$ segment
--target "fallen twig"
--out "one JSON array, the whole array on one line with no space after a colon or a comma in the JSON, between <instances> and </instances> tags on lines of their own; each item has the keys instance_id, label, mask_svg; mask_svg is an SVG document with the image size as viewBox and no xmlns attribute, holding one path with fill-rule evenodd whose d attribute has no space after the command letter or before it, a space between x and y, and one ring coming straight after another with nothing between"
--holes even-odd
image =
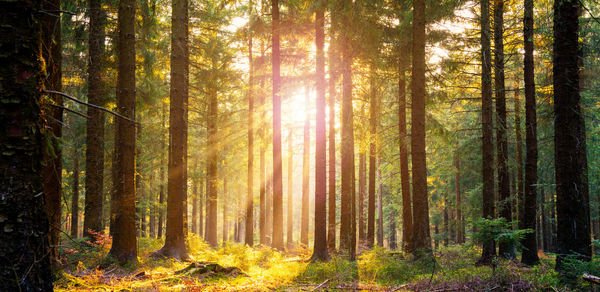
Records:
<instances>
[{"instance_id":1,"label":"fallen twig","mask_svg":"<svg viewBox=\"0 0 600 292\"><path fill-rule=\"evenodd\" d=\"M316 291L323 287L325 285L332 280L330 279L328 279L326 280L314 288L312 291Z\"/></svg>"},{"instance_id":2,"label":"fallen twig","mask_svg":"<svg viewBox=\"0 0 600 292\"><path fill-rule=\"evenodd\" d=\"M590 274L584 273L582 276L583 280L587 281L594 284L600 284L600 277L595 276Z\"/></svg>"}]
</instances>

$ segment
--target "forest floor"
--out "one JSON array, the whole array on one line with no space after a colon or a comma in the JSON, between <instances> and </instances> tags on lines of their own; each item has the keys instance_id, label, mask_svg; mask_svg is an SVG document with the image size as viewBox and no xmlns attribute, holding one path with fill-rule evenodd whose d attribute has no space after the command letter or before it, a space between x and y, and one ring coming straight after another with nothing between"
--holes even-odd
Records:
<instances>
[{"instance_id":1,"label":"forest floor","mask_svg":"<svg viewBox=\"0 0 600 292\"><path fill-rule=\"evenodd\" d=\"M553 258L543 255L541 265L530 268L511 261L499 261L492 267L476 267L474 264L479 254L479 249L468 245L443 247L435 252L435 259L415 260L406 257L401 253L379 248L363 252L354 263L337 257L326 263L308 263L311 254L311 250L299 248L288 253L281 253L265 247L250 248L240 244L231 243L217 250L210 248L198 237L190 236L188 243L191 262L215 263L223 267L235 267L239 269L214 270L202 274L197 268L184 270L190 262L149 258L150 253L162 247L162 241L145 238L138 239L139 264L123 268L112 264L99 269L109 249L109 239L92 246L81 240L74 241L61 248L63 269L56 275L55 290L60 291L269 291L314 291L318 290L337 291L539 291L564 291L553 268L554 262Z\"/></svg>"}]
</instances>

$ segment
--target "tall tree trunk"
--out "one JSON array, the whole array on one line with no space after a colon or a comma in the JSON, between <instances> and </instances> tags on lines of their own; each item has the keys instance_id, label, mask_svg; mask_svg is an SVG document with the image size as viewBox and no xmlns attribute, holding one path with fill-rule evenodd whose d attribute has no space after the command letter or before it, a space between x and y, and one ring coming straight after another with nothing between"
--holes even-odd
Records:
<instances>
[{"instance_id":1,"label":"tall tree trunk","mask_svg":"<svg viewBox=\"0 0 600 292\"><path fill-rule=\"evenodd\" d=\"M61 107L63 103L61 95L54 95L46 102L51 103L44 107L45 114L51 117L46 123L49 130L49 139L44 140L44 144L42 170L43 186L49 223L49 231L48 236L50 248L50 257L53 265L57 265L58 249L60 237L61 200L62 158L61 143L62 131L63 111ZM60 13L41 14L42 28L42 56L45 62L47 75L44 81L44 87L51 90L58 91L62 90L61 24ZM61 0L42 1L42 9L49 11L55 11L60 10Z\"/></svg>"},{"instance_id":2,"label":"tall tree trunk","mask_svg":"<svg viewBox=\"0 0 600 292\"><path fill-rule=\"evenodd\" d=\"M208 114L207 118L208 138L208 145L207 150L208 154L207 173L207 193L206 230L206 241L213 247L217 247L217 203L218 199L217 188L217 173L218 161L217 128L218 106L217 94L214 89L210 89Z\"/></svg>"},{"instance_id":3,"label":"tall tree trunk","mask_svg":"<svg viewBox=\"0 0 600 292\"><path fill-rule=\"evenodd\" d=\"M160 154L160 158L159 179L160 183L159 188L159 206L158 210L159 214L158 221L158 238L162 238L163 234L164 224L164 206L163 208L165 198L164 187L164 176L165 172L164 168L165 162L165 142L166 138L161 131ZM166 128L165 127L166 119L166 103L162 102L162 112L161 119L162 129Z\"/></svg>"},{"instance_id":4,"label":"tall tree trunk","mask_svg":"<svg viewBox=\"0 0 600 292\"><path fill-rule=\"evenodd\" d=\"M504 0L494 0L494 73L497 123L496 122L497 149L498 195L498 213L501 218L505 218L507 222L510 222L512 217L511 210L510 185L508 167L508 147L506 131L507 127L506 116L506 98L505 85L504 62L503 35L503 22ZM499 242L499 255L505 258L511 259L515 257L515 253L513 245L509 242Z\"/></svg>"},{"instance_id":5,"label":"tall tree trunk","mask_svg":"<svg viewBox=\"0 0 600 292\"><path fill-rule=\"evenodd\" d=\"M223 181L223 198L222 202L223 208L222 219L223 217L222 232L222 243L224 247L229 240L229 229L228 210L227 205L230 203L228 199L227 182L227 176L224 176Z\"/></svg>"},{"instance_id":6,"label":"tall tree trunk","mask_svg":"<svg viewBox=\"0 0 600 292\"><path fill-rule=\"evenodd\" d=\"M187 181L186 174L186 139L187 135L186 120L187 69L188 65L187 59L188 49L188 0L174 0L172 4L171 64L171 75L169 121L169 150L167 195L167 214L165 244L155 255L162 257L174 258L180 260L188 258L185 242L185 234L184 217L187 217L187 206L184 202L186 198Z\"/></svg>"},{"instance_id":7,"label":"tall tree trunk","mask_svg":"<svg viewBox=\"0 0 600 292\"><path fill-rule=\"evenodd\" d=\"M122 264L129 262L137 262L137 254L135 226L135 141L135 123L120 118L117 122L118 142L117 152L118 170L117 185L113 200L115 205L114 220L113 243L109 255L116 259ZM119 49L118 56L117 105L118 113L130 119L135 119L135 20L136 2L132 0L120 0L118 16L118 45Z\"/></svg>"},{"instance_id":8,"label":"tall tree trunk","mask_svg":"<svg viewBox=\"0 0 600 292\"><path fill-rule=\"evenodd\" d=\"M308 246L308 235L309 223L308 219L309 215L309 190L310 152L310 118L309 114L310 96L310 87L307 83L305 86L305 119L304 124L303 147L302 190L302 195L301 232L301 243L306 246Z\"/></svg>"},{"instance_id":9,"label":"tall tree trunk","mask_svg":"<svg viewBox=\"0 0 600 292\"><path fill-rule=\"evenodd\" d=\"M517 214L513 214L513 218L515 217L519 221L519 225L522 225L521 219L523 218L524 202L524 179L523 148L523 142L521 128L521 106L519 93L520 89L518 76L515 76L514 95L515 128L515 132L516 142L515 146L516 158L516 171L514 183L515 183L514 187L516 196L516 202L517 207L514 209Z\"/></svg>"},{"instance_id":10,"label":"tall tree trunk","mask_svg":"<svg viewBox=\"0 0 600 292\"><path fill-rule=\"evenodd\" d=\"M313 260L328 260L329 256L327 244L326 207L327 192L326 163L326 128L325 113L326 109L325 92L325 67L324 44L324 13L325 7L321 4L315 13L316 18L315 25L316 65L316 90L317 94L316 99L316 126L315 130L316 134L315 167L315 214L314 249L312 257Z\"/></svg>"},{"instance_id":11,"label":"tall tree trunk","mask_svg":"<svg viewBox=\"0 0 600 292\"><path fill-rule=\"evenodd\" d=\"M354 146L352 92L352 65L353 59L350 47L351 38L350 31L346 30L342 32L342 62L343 86L341 132L341 153L341 213L340 236L340 252L345 256L351 260L355 260L354 247L352 243L355 235L352 231L352 226L355 204L353 200L355 171L354 152ZM343 15L342 22L345 27L349 27L351 21L352 1L348 0L341 0Z\"/></svg>"},{"instance_id":12,"label":"tall tree trunk","mask_svg":"<svg viewBox=\"0 0 600 292\"><path fill-rule=\"evenodd\" d=\"M266 196L265 207L266 211L265 212L266 236L266 244L272 247L273 225L273 215L272 210L273 212L272 205L273 200L272 191L272 182L273 178L272 173L272 169L267 164L266 169L267 176L266 185L266 193L265 198Z\"/></svg>"},{"instance_id":13,"label":"tall tree trunk","mask_svg":"<svg viewBox=\"0 0 600 292\"><path fill-rule=\"evenodd\" d=\"M71 228L70 233L72 238L77 238L79 234L78 232L79 228L78 229L79 209L79 156L76 149L74 150L73 157L73 167L72 186L72 190L71 213Z\"/></svg>"},{"instance_id":14,"label":"tall tree trunk","mask_svg":"<svg viewBox=\"0 0 600 292\"><path fill-rule=\"evenodd\" d=\"M492 98L491 75L490 31L489 14L489 0L481 0L481 49L482 71L481 75L482 89L482 133L482 176L483 180L482 199L483 203L482 210L482 214L483 218L490 219L494 218L495 211L494 202L494 190L493 145ZM482 255L477 264L490 265L496 254L495 242L491 240L483 243Z\"/></svg>"},{"instance_id":15,"label":"tall tree trunk","mask_svg":"<svg viewBox=\"0 0 600 292\"><path fill-rule=\"evenodd\" d=\"M0 261L0 291L25 291L30 290L49 291L53 290L51 267L48 255L50 248L48 244L48 221L44 196L39 195L43 192L41 171L43 154L40 147L42 140L40 117L42 113L40 109L41 91L45 73L40 61L42 26L43 22L37 17L42 7L42 1L6 2L1 3L2 11L0 19L0 46L4 52L0 56L0 97L0 125L0 168L4 172L0 179L0 191L2 198L0 213L3 219L0 225L0 257L4 260Z\"/></svg>"},{"instance_id":16,"label":"tall tree trunk","mask_svg":"<svg viewBox=\"0 0 600 292\"><path fill-rule=\"evenodd\" d=\"M199 182L200 184L198 196L199 203L198 212L199 212L198 217L198 235L204 238L204 208L205 204L204 203L205 199L205 195L206 193L204 187L204 180L200 178Z\"/></svg>"},{"instance_id":17,"label":"tall tree trunk","mask_svg":"<svg viewBox=\"0 0 600 292\"><path fill-rule=\"evenodd\" d=\"M293 185L293 145L292 141L293 133L293 128L290 127L289 131L288 140L288 160L287 164L288 168L287 181L287 234L287 248L292 250L293 246Z\"/></svg>"},{"instance_id":18,"label":"tall tree trunk","mask_svg":"<svg viewBox=\"0 0 600 292\"><path fill-rule=\"evenodd\" d=\"M280 250L284 250L283 235L283 230L282 177L281 115L281 105L280 90L281 86L280 75L280 43L279 20L279 0L272 0L272 73L273 87L272 91L273 101L273 222L272 247Z\"/></svg>"},{"instance_id":19,"label":"tall tree trunk","mask_svg":"<svg viewBox=\"0 0 600 292\"><path fill-rule=\"evenodd\" d=\"M425 11L425 0L415 0L413 4L414 11L412 52L413 52L411 88L412 92L411 119L411 139L413 192L414 220L413 249L413 253L421 250L426 253L431 253L431 243L429 221L429 214L427 184L426 158L425 141L425 98L426 94L425 81L425 41L426 33L425 28L426 24Z\"/></svg>"},{"instance_id":20,"label":"tall tree trunk","mask_svg":"<svg viewBox=\"0 0 600 292\"><path fill-rule=\"evenodd\" d=\"M136 134L136 147L135 151L136 155L136 170L135 177L136 199L137 202L136 207L136 222L138 230L137 237L145 237L145 212L143 204L144 198L144 192L142 184L142 170L141 147L142 139L141 135L142 131L142 124L137 125ZM138 113L137 120L141 120L141 113Z\"/></svg>"},{"instance_id":21,"label":"tall tree trunk","mask_svg":"<svg viewBox=\"0 0 600 292\"><path fill-rule=\"evenodd\" d=\"M396 219L397 217L396 210L392 208L390 213L389 224L389 249L394 250L398 249L396 230Z\"/></svg>"},{"instance_id":22,"label":"tall tree trunk","mask_svg":"<svg viewBox=\"0 0 600 292\"><path fill-rule=\"evenodd\" d=\"M330 44L328 50L328 66L330 75L328 89L329 120L328 131L328 153L329 157L328 166L328 211L327 234L327 245L330 252L336 252L336 171L335 126L336 82L338 78L337 65L339 62L339 55L336 50L336 36L335 36L337 24L335 15L337 15L335 9L331 10L331 24L329 33L330 37Z\"/></svg>"},{"instance_id":23,"label":"tall tree trunk","mask_svg":"<svg viewBox=\"0 0 600 292\"><path fill-rule=\"evenodd\" d=\"M404 49L400 49L399 66L399 73L398 86L399 84L398 97L399 143L401 187L402 193L402 212L403 224L402 228L403 236L403 250L408 253L413 251L412 245L413 243L413 222L412 201L408 160L408 153L407 146L409 142L408 140L406 120L406 85L407 57Z\"/></svg>"},{"instance_id":24,"label":"tall tree trunk","mask_svg":"<svg viewBox=\"0 0 600 292\"><path fill-rule=\"evenodd\" d=\"M149 232L150 232L149 236L152 238L156 238L156 195L154 192L154 178L155 172L153 169L150 173L149 182Z\"/></svg>"},{"instance_id":25,"label":"tall tree trunk","mask_svg":"<svg viewBox=\"0 0 600 292\"><path fill-rule=\"evenodd\" d=\"M250 35L248 42L249 79L248 102L249 106L248 129L248 163L247 186L247 194L245 208L246 212L245 225L245 244L252 247L254 243L253 215L254 203L253 190L254 192L254 179L253 175L254 171L254 99L254 65L252 47L253 41Z\"/></svg>"},{"instance_id":26,"label":"tall tree trunk","mask_svg":"<svg viewBox=\"0 0 600 292\"><path fill-rule=\"evenodd\" d=\"M525 105L526 156L525 169L524 198L521 205L522 211L519 228L523 229L527 228L531 229L535 229L535 225L537 197L537 160L538 156L537 151L537 124L536 109L534 61L533 57L534 45L533 40L534 36L533 23L533 0L525 0L524 5L524 47L525 51L524 58ZM522 263L529 265L537 264L539 260L537 253L538 248L535 233L528 233L521 242L523 246Z\"/></svg>"},{"instance_id":27,"label":"tall tree trunk","mask_svg":"<svg viewBox=\"0 0 600 292\"><path fill-rule=\"evenodd\" d=\"M366 243L367 238L367 234L365 218L365 207L364 209L365 201L366 197L367 199L366 190L366 155L364 151L359 151L359 171L358 186L359 191L358 202L358 227L359 245Z\"/></svg>"},{"instance_id":28,"label":"tall tree trunk","mask_svg":"<svg viewBox=\"0 0 600 292\"><path fill-rule=\"evenodd\" d=\"M265 101L265 95L261 93L259 97L259 107L261 111L260 127L259 132L260 147L259 164L259 178L260 198L259 230L260 244L265 245L267 244L266 235L267 234L266 213L267 206L266 205L266 170L265 153L266 149L265 134L266 123L264 118L266 114ZM262 69L264 69L265 52L264 43L261 41L261 60L263 60L261 64L261 73L264 73ZM261 79L261 89L264 89L264 79Z\"/></svg>"},{"instance_id":29,"label":"tall tree trunk","mask_svg":"<svg viewBox=\"0 0 600 292\"><path fill-rule=\"evenodd\" d=\"M375 78L374 66L371 66L370 97L369 105L370 103L369 116L369 135L370 139L369 150L369 171L368 175L369 179L368 192L368 207L367 224L368 228L367 235L367 247L371 249L374 245L375 237L375 210L376 200L375 196L376 182L376 174L377 166L376 161L377 151L375 142L377 133L377 101L374 78Z\"/></svg>"},{"instance_id":30,"label":"tall tree trunk","mask_svg":"<svg viewBox=\"0 0 600 292\"><path fill-rule=\"evenodd\" d=\"M198 234L198 229L197 222L198 216L197 218L198 212L198 182L194 180L192 183L193 183L192 207L192 217L191 215L192 221L192 233L197 234Z\"/></svg>"},{"instance_id":31,"label":"tall tree trunk","mask_svg":"<svg viewBox=\"0 0 600 292\"><path fill-rule=\"evenodd\" d=\"M554 108L555 120L554 124L555 138L555 170L557 201L558 237L558 255L556 265L557 270L562 270L565 257L574 254L579 259L587 261L591 260L591 247L589 210L589 185L588 185L585 123L580 99L580 67L578 62L581 56L579 45L579 16L580 2L573 0L566 0L554 2L554 43L553 60Z\"/></svg>"}]
</instances>

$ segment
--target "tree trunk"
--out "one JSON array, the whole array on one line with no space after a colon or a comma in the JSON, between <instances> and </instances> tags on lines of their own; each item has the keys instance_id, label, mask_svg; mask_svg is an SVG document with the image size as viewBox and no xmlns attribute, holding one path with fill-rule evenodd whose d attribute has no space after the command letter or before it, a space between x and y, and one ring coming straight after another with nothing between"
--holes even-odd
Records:
<instances>
[{"instance_id":1,"label":"tree trunk","mask_svg":"<svg viewBox=\"0 0 600 292\"><path fill-rule=\"evenodd\" d=\"M336 50L336 43L335 29L337 26L336 18L337 12L332 8L331 15L331 24L329 33L330 37L330 43L328 51L328 57L329 61L328 65L330 78L328 88L329 94L328 98L329 120L328 153L329 157L328 166L328 211L327 234L327 245L330 252L336 252L336 173L335 124L336 82L339 76L336 65L339 63L339 55Z\"/></svg>"},{"instance_id":2,"label":"tree trunk","mask_svg":"<svg viewBox=\"0 0 600 292\"><path fill-rule=\"evenodd\" d=\"M396 232L396 219L397 217L396 210L392 208L390 213L389 222L389 249L391 250L395 250L398 248Z\"/></svg>"},{"instance_id":3,"label":"tree trunk","mask_svg":"<svg viewBox=\"0 0 600 292\"><path fill-rule=\"evenodd\" d=\"M574 254L579 259L587 261L591 260L591 247L589 210L589 185L588 185L585 123L580 99L580 69L579 62L581 55L579 44L579 16L580 2L573 0L566 0L554 2L554 43L553 60L554 108L555 120L554 124L555 138L555 170L557 201L558 237L558 254L556 266L557 270L561 270L565 257Z\"/></svg>"},{"instance_id":4,"label":"tree trunk","mask_svg":"<svg viewBox=\"0 0 600 292\"><path fill-rule=\"evenodd\" d=\"M171 64L171 75L169 121L169 150L167 195L167 213L165 245L154 255L182 260L188 258L185 242L185 234L184 217L187 217L187 206L184 202L186 198L187 181L186 174L186 140L187 136L186 118L187 70L188 64L187 60L188 48L188 0L174 0L172 4Z\"/></svg>"},{"instance_id":5,"label":"tree trunk","mask_svg":"<svg viewBox=\"0 0 600 292\"><path fill-rule=\"evenodd\" d=\"M122 264L129 262L137 262L137 254L135 226L135 200L136 196L135 187L135 124L129 121L117 119L118 140L117 149L118 170L117 185L113 200L115 205L114 216L114 222L113 243L109 255L116 259ZM117 107L119 114L131 119L135 119L135 19L136 3L132 0L120 0L118 16L118 60Z\"/></svg>"},{"instance_id":6,"label":"tree trunk","mask_svg":"<svg viewBox=\"0 0 600 292\"><path fill-rule=\"evenodd\" d=\"M307 84L305 87L305 115L304 130L303 147L302 190L302 195L301 232L301 243L306 246L308 246L308 235L309 223L308 219L309 215L309 190L310 152L310 118L309 114L310 96L309 91L311 87Z\"/></svg>"},{"instance_id":7,"label":"tree trunk","mask_svg":"<svg viewBox=\"0 0 600 292\"><path fill-rule=\"evenodd\" d=\"M198 234L198 227L197 222L198 216L197 218L198 212L198 183L194 179L193 183L192 208L192 214L191 219L192 217L192 233L197 234Z\"/></svg>"},{"instance_id":8,"label":"tree trunk","mask_svg":"<svg viewBox=\"0 0 600 292\"><path fill-rule=\"evenodd\" d=\"M53 118L46 121L49 132L49 138L44 140L44 144L42 170L43 186L49 223L49 233L50 257L53 265L57 265L58 247L60 239L60 230L62 179L62 155L61 146L63 111L61 107L63 103L61 95L53 95L48 102L56 106L49 106L43 110L48 115ZM62 71L61 66L62 62L61 25L60 14L41 14L42 26L42 56L45 62L47 72L47 76L44 80L44 87L51 90L62 91ZM50 11L60 10L61 0L42 1L42 9Z\"/></svg>"},{"instance_id":9,"label":"tree trunk","mask_svg":"<svg viewBox=\"0 0 600 292\"><path fill-rule=\"evenodd\" d=\"M353 200L355 164L354 161L354 146L352 92L352 71L351 67L353 58L350 49L350 45L351 39L348 31L343 31L342 36L342 61L343 87L341 133L342 138L341 155L341 181L341 214L340 237L340 252L351 260L355 260L354 248L352 244L355 235L352 231L352 226L355 204ZM351 19L352 1L348 0L342 0L343 22L344 27L349 27Z\"/></svg>"},{"instance_id":10,"label":"tree trunk","mask_svg":"<svg viewBox=\"0 0 600 292\"><path fill-rule=\"evenodd\" d=\"M489 0L481 0L481 49L482 71L481 75L482 89L482 173L483 182L482 197L483 204L482 209L482 214L483 218L490 219L494 218L495 214L494 199L494 180L493 155L494 151L493 146L492 98L491 75L490 31L489 14ZM491 265L492 261L496 254L495 242L491 240L483 243L482 255L477 263L484 265Z\"/></svg>"},{"instance_id":11,"label":"tree trunk","mask_svg":"<svg viewBox=\"0 0 600 292\"><path fill-rule=\"evenodd\" d=\"M534 39L533 21L533 0L524 0L524 71L525 93L525 111L526 153L524 193L524 199L520 203L521 212L519 229L535 229L535 225L537 197L537 191L536 187L537 183L537 127L534 64L533 54L534 48L533 37ZM537 253L538 248L535 233L527 233L521 243L523 247L521 262L528 265L538 264L539 260Z\"/></svg>"},{"instance_id":12,"label":"tree trunk","mask_svg":"<svg viewBox=\"0 0 600 292\"><path fill-rule=\"evenodd\" d=\"M207 118L208 136L208 145L207 150L208 154L207 175L207 196L206 229L206 241L213 247L217 247L217 203L218 199L217 188L217 169L219 156L218 151L217 138L217 128L218 106L217 94L214 89L210 89L208 114Z\"/></svg>"},{"instance_id":13,"label":"tree trunk","mask_svg":"<svg viewBox=\"0 0 600 292\"><path fill-rule=\"evenodd\" d=\"M367 219L368 217L367 226L367 247L371 249L374 245L375 237L375 204L376 172L377 168L376 161L377 151L375 141L377 133L377 103L374 76L375 74L373 66L371 66L371 72L370 88L371 90L370 95L369 126L369 135L370 139L369 150L369 171L368 175L369 179L368 192L368 212Z\"/></svg>"},{"instance_id":14,"label":"tree trunk","mask_svg":"<svg viewBox=\"0 0 600 292\"><path fill-rule=\"evenodd\" d=\"M152 238L156 238L156 195L154 191L154 178L155 172L153 169L150 173L149 182L149 232L150 232L149 236Z\"/></svg>"},{"instance_id":15,"label":"tree trunk","mask_svg":"<svg viewBox=\"0 0 600 292\"><path fill-rule=\"evenodd\" d=\"M164 187L164 178L165 170L164 172L165 158L165 142L166 138L161 131L160 162L160 167L159 169L160 173L159 178L160 182L159 189L159 206L158 210L159 214L158 221L158 238L162 238L163 234L164 224L164 206L163 208L165 198ZM166 103L162 103L162 116L161 114L162 120L161 122L163 130L165 128L166 118Z\"/></svg>"},{"instance_id":16,"label":"tree trunk","mask_svg":"<svg viewBox=\"0 0 600 292\"><path fill-rule=\"evenodd\" d=\"M0 258L5 259L0 262L0 291L25 291L30 290L49 291L53 290L51 267L48 255L50 248L48 244L48 220L42 186L41 171L43 154L40 147L42 140L40 119L41 111L39 105L43 80L46 76L40 61L42 33L40 19L36 16L42 7L41 1L27 1L23 2L3 2L0 20L0 45L3 49L0 59L0 97L0 125L0 167L3 171L0 181L0 192L2 196L0 207L0 215L3 219L0 225Z\"/></svg>"},{"instance_id":17,"label":"tree trunk","mask_svg":"<svg viewBox=\"0 0 600 292\"><path fill-rule=\"evenodd\" d=\"M366 197L367 199L366 190L366 155L364 151L360 151L359 154L359 174L358 183L359 187L358 206L358 225L359 229L358 231L359 241L359 245L365 244L367 239L367 234L365 218L365 207L364 209L365 201Z\"/></svg>"},{"instance_id":18,"label":"tree trunk","mask_svg":"<svg viewBox=\"0 0 600 292\"><path fill-rule=\"evenodd\" d=\"M312 257L313 260L325 260L329 259L327 243L327 233L326 218L327 214L326 205L327 194L326 161L326 128L325 113L326 109L325 92L325 67L324 44L324 13L325 7L320 4L315 14L316 18L315 25L316 61L316 126L315 130L316 134L315 169L315 214L314 249Z\"/></svg>"},{"instance_id":19,"label":"tree trunk","mask_svg":"<svg viewBox=\"0 0 600 292\"><path fill-rule=\"evenodd\" d=\"M413 251L412 245L413 229L412 201L408 160L408 152L407 148L408 142L406 119L406 75L407 57L404 49L400 49L399 68L399 77L398 81L399 89L398 101L399 139L400 168L402 199L402 212L403 224L402 228L403 236L403 250L408 253Z\"/></svg>"},{"instance_id":20,"label":"tree trunk","mask_svg":"<svg viewBox=\"0 0 600 292\"><path fill-rule=\"evenodd\" d=\"M462 219L462 197L460 183L461 178L460 167L460 154L457 145L457 149L455 151L455 157L454 161L455 167L455 182L456 204L456 212L457 242L455 243L461 244L465 243L465 229L464 222Z\"/></svg>"},{"instance_id":21,"label":"tree trunk","mask_svg":"<svg viewBox=\"0 0 600 292\"><path fill-rule=\"evenodd\" d=\"M381 174L381 170L379 167L377 170L377 180L380 182L378 183L377 200L378 215L377 224L377 244L380 248L384 246L384 234L383 229L384 231L383 214L383 187L381 181L382 181ZM379 156L377 160L377 165L381 164Z\"/></svg>"},{"instance_id":22,"label":"tree trunk","mask_svg":"<svg viewBox=\"0 0 600 292\"><path fill-rule=\"evenodd\" d=\"M253 195L254 187L254 179L253 175L254 171L254 96L254 67L252 47L252 36L250 36L248 42L249 79L248 101L249 105L248 122L248 163L247 186L247 194L245 208L246 212L245 225L245 244L252 247L254 243L254 234L253 223L254 219L253 214L254 204L253 206L254 199Z\"/></svg>"},{"instance_id":23,"label":"tree trunk","mask_svg":"<svg viewBox=\"0 0 600 292\"><path fill-rule=\"evenodd\" d=\"M142 168L141 147L142 139L141 135L142 131L142 124L137 125L136 134L137 138L136 145L136 167L135 179L136 195L136 202L138 202L136 205L136 222L138 230L137 237L146 237L145 231L146 223L145 223L144 192L142 181ZM137 116L137 120L141 120L141 113Z\"/></svg>"},{"instance_id":24,"label":"tree trunk","mask_svg":"<svg viewBox=\"0 0 600 292\"><path fill-rule=\"evenodd\" d=\"M204 238L204 209L205 203L204 205L206 191L205 193L204 189L204 180L199 178L200 184L198 196L199 205L198 210L198 235L203 238Z\"/></svg>"},{"instance_id":25,"label":"tree trunk","mask_svg":"<svg viewBox=\"0 0 600 292\"><path fill-rule=\"evenodd\" d=\"M503 35L503 22L504 0L494 0L494 74L496 106L496 128L497 162L498 184L498 213L501 218L505 218L507 222L510 222L512 217L511 210L510 185L508 167L508 147L506 131L507 126L506 117L506 98L505 85L504 62ZM507 259L511 259L515 257L515 253L514 248L510 242L499 242L499 255Z\"/></svg>"},{"instance_id":26,"label":"tree trunk","mask_svg":"<svg viewBox=\"0 0 600 292\"><path fill-rule=\"evenodd\" d=\"M413 60L411 86L412 91L411 122L411 142L412 160L414 221L413 248L413 253L417 253L419 249L428 254L431 252L431 242L430 235L427 184L426 158L425 141L425 98L426 94L425 81L425 39L426 35L425 0L415 0L413 4L414 13L413 30L413 42L412 46Z\"/></svg>"},{"instance_id":27,"label":"tree trunk","mask_svg":"<svg viewBox=\"0 0 600 292\"><path fill-rule=\"evenodd\" d=\"M266 203L266 177L265 148L266 148L265 137L266 122L265 121L266 110L265 105L265 98L264 94L260 94L259 99L259 107L261 110L261 114L259 134L260 146L259 166L260 196L259 230L260 244L265 245L267 244L266 235L267 234L266 213L267 208ZM261 42L261 60L265 60L265 52L264 43ZM264 81L261 80L261 89L264 89ZM263 70L265 66L261 64L261 74Z\"/></svg>"},{"instance_id":28,"label":"tree trunk","mask_svg":"<svg viewBox=\"0 0 600 292\"><path fill-rule=\"evenodd\" d=\"M79 158L76 148L73 154L73 171L72 190L71 213L71 228L70 233L72 238L77 238L79 234L78 230L79 230L78 226L79 212ZM90 239L93 241L93 238Z\"/></svg>"},{"instance_id":29,"label":"tree trunk","mask_svg":"<svg viewBox=\"0 0 600 292\"><path fill-rule=\"evenodd\" d=\"M222 202L223 208L222 219L223 217L222 232L222 245L225 246L225 245L229 240L229 229L228 210L227 205L230 203L228 199L227 182L227 176L224 176L223 181L223 198Z\"/></svg>"},{"instance_id":30,"label":"tree trunk","mask_svg":"<svg viewBox=\"0 0 600 292\"><path fill-rule=\"evenodd\" d=\"M516 203L516 208L513 210L517 213L513 215L513 219L515 216L518 221L520 226L522 217L523 219L524 193L524 184L523 180L524 178L523 149L523 142L521 128L521 106L519 94L520 89L518 75L515 78L514 92L515 90L514 100L515 122L515 128L516 144L515 148L516 156L516 171L514 183L515 183L514 188L517 199L512 201Z\"/></svg>"},{"instance_id":31,"label":"tree trunk","mask_svg":"<svg viewBox=\"0 0 600 292\"><path fill-rule=\"evenodd\" d=\"M292 250L293 246L293 185L293 142L292 144L293 129L291 126L289 130L288 141L288 160L287 164L288 168L287 181L287 234L287 248Z\"/></svg>"},{"instance_id":32,"label":"tree trunk","mask_svg":"<svg viewBox=\"0 0 600 292\"><path fill-rule=\"evenodd\" d=\"M284 250L283 235L283 224L282 183L282 167L281 122L281 105L280 90L281 86L280 75L280 48L279 15L279 0L272 0L272 73L273 87L272 91L273 101L273 214L272 247L279 250Z\"/></svg>"}]
</instances>

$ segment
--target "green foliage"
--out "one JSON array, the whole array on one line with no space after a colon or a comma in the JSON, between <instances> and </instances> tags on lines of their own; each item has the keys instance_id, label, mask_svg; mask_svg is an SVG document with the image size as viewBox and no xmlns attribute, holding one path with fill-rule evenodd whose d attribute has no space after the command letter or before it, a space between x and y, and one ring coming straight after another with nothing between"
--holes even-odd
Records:
<instances>
[{"instance_id":1,"label":"green foliage","mask_svg":"<svg viewBox=\"0 0 600 292\"><path fill-rule=\"evenodd\" d=\"M482 218L474 222L478 229L478 231L473 234L474 239L478 242L482 243L491 241L495 241L499 243L508 243L520 250L522 246L520 242L526 234L534 232L533 230L529 229L513 230L514 222L509 222L504 218L488 219Z\"/></svg>"}]
</instances>

